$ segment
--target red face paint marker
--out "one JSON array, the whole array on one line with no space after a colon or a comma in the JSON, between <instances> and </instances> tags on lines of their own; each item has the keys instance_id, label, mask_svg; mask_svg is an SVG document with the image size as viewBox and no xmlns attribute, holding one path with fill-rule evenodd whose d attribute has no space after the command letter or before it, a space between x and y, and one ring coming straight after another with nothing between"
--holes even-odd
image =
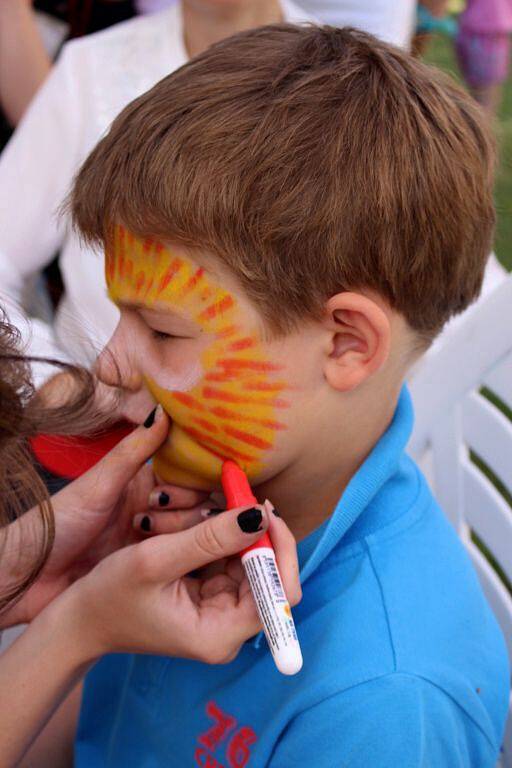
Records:
<instances>
[{"instance_id":1,"label":"red face paint marker","mask_svg":"<svg viewBox=\"0 0 512 768\"><path fill-rule=\"evenodd\" d=\"M266 531L258 541L241 552L241 558L256 604L265 635L276 665L279 671L287 675L293 675L301 669L303 660L289 604L285 594L276 561L275 554L269 534ZM246 476L235 462L228 460L223 463L222 474L222 484L228 509L253 505L258 503L253 494Z\"/></svg>"}]
</instances>

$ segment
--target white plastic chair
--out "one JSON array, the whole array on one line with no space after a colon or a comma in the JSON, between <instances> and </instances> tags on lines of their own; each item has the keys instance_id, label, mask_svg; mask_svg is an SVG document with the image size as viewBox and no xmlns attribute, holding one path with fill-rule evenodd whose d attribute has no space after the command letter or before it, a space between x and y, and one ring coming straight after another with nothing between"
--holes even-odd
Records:
<instances>
[{"instance_id":1,"label":"white plastic chair","mask_svg":"<svg viewBox=\"0 0 512 768\"><path fill-rule=\"evenodd\" d=\"M500 286L487 295L448 335L442 344L427 356L411 380L410 386L416 412L416 424L408 451L423 468L438 500L469 552L487 597L503 630L512 661L512 595L506 584L512 582L512 427L512 276L510 274ZM512 768L512 697L501 759L502 768ZM499 480L498 487L489 478L490 473ZM489 390L496 397L489 400ZM497 406L492 399L502 401Z\"/></svg>"}]
</instances>

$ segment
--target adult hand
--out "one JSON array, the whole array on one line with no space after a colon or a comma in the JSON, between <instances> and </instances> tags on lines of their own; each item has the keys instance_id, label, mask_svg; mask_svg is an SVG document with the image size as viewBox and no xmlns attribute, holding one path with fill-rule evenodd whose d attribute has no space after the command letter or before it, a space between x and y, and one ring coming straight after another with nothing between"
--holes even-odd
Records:
<instances>
[{"instance_id":1,"label":"adult hand","mask_svg":"<svg viewBox=\"0 0 512 768\"><path fill-rule=\"evenodd\" d=\"M233 510L180 533L156 536L113 553L51 603L0 658L0 690L16 693L0 701L2 765L16 765L55 709L98 657L110 651L155 653L193 658L209 663L225 663L235 656L242 642L258 631L260 627L253 598L242 570L239 557L226 561L224 573L205 579L194 579L184 574L220 558L226 558L255 542L265 529L269 528L288 599L294 605L300 597L295 541L285 523L273 516L269 504L247 511Z\"/></svg>"},{"instance_id":2,"label":"adult hand","mask_svg":"<svg viewBox=\"0 0 512 768\"><path fill-rule=\"evenodd\" d=\"M168 419L162 409L158 408L151 419L145 420L149 427L139 426L95 466L52 498L55 521L55 541L49 557L38 579L11 610L2 615L0 627L31 621L47 604L78 578L84 575L106 555L137 540L139 536L133 526L133 517L147 510L150 492L154 485L152 470L146 463L166 437L168 430ZM38 524L39 513L35 508L9 526L2 555L2 571L0 579L3 585L25 569L40 548L33 532L41 530ZM181 489L175 500L182 508L196 505L205 495ZM195 524L202 519L199 510L181 511L176 521L182 527ZM25 552L25 559L20 561L20 552Z\"/></svg>"},{"instance_id":3,"label":"adult hand","mask_svg":"<svg viewBox=\"0 0 512 768\"><path fill-rule=\"evenodd\" d=\"M301 598L295 540L284 522L272 514L272 506L268 503L248 510L230 510L179 533L159 535L116 552L106 558L86 576L75 583L59 600L69 608L65 611L71 632L83 649L83 662L108 652L141 652L198 659L210 663L225 663L236 655L241 644L261 628L253 598L238 555L241 550L255 542L268 527L272 539L286 594L292 606ZM222 573L202 579L185 575L211 563L224 560Z\"/></svg>"}]
</instances>

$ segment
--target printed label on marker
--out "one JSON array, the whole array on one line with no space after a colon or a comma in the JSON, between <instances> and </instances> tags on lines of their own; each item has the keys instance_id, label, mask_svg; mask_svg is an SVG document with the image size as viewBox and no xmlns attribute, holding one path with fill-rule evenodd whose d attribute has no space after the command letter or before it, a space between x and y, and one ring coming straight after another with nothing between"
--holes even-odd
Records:
<instances>
[{"instance_id":1,"label":"printed label on marker","mask_svg":"<svg viewBox=\"0 0 512 768\"><path fill-rule=\"evenodd\" d=\"M297 637L290 609L277 568L273 551L267 548L260 548L249 552L243 556L242 560L256 603L258 610L270 648L273 654L296 643Z\"/></svg>"}]
</instances>

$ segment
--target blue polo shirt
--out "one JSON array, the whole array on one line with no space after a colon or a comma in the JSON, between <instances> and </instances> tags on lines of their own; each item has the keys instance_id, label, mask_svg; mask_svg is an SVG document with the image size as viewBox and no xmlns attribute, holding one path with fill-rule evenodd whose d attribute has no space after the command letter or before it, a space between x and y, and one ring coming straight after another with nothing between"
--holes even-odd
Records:
<instances>
[{"instance_id":1,"label":"blue polo shirt","mask_svg":"<svg viewBox=\"0 0 512 768\"><path fill-rule=\"evenodd\" d=\"M470 562L458 538L434 500L420 471L404 452L414 419L409 396L404 388L391 425L346 488L331 518L299 546L304 597L294 614L304 658L303 670L291 678L278 673L262 635L245 644L234 662L220 667L185 660L146 656L109 656L100 661L87 676L75 750L77 768L121 767L156 768L162 766L217 768L283 768L300 767L401 768L471 766L495 768L507 711L509 671L503 637L481 591Z\"/></svg>"}]
</instances>

